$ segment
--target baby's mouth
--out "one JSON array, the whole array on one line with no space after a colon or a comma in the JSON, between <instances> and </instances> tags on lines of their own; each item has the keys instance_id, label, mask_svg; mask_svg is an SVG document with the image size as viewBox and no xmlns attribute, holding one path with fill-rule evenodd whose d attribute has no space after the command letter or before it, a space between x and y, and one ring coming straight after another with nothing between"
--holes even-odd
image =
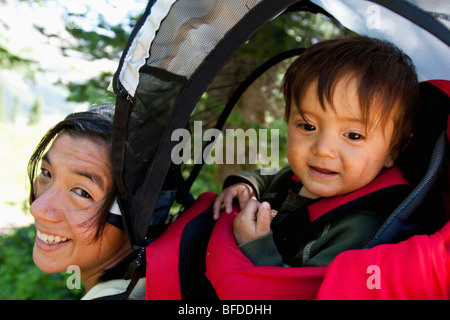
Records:
<instances>
[{"instance_id":1,"label":"baby's mouth","mask_svg":"<svg viewBox=\"0 0 450 320\"><path fill-rule=\"evenodd\" d=\"M316 172L322 175L331 176L338 174L339 173L328 169L312 166L309 167L314 171L312 172Z\"/></svg>"}]
</instances>

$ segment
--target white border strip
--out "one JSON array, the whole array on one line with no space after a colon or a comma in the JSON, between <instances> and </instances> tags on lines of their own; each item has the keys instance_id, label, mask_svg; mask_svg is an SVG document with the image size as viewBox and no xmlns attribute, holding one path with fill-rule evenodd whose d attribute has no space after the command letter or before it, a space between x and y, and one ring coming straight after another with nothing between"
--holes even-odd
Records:
<instances>
[{"instance_id":1,"label":"white border strip","mask_svg":"<svg viewBox=\"0 0 450 320\"><path fill-rule=\"evenodd\" d=\"M139 70L145 63L149 55L149 50L157 31L160 27L162 21L168 14L172 6L177 0L159 0L154 3L148 16L133 40L124 59L123 65L119 75L119 79L121 83L130 95L134 97L139 81Z\"/></svg>"},{"instance_id":2,"label":"white border strip","mask_svg":"<svg viewBox=\"0 0 450 320\"><path fill-rule=\"evenodd\" d=\"M432 79L443 79L450 80L450 65L447 60L450 55L450 50L447 45L430 33L414 23L382 6L369 1L355 0L312 0L312 2L323 8L337 19L348 28L358 33L380 38L393 42L412 58L416 66L420 82L421 81ZM372 26L373 18L379 18L379 24Z\"/></svg>"},{"instance_id":3,"label":"white border strip","mask_svg":"<svg viewBox=\"0 0 450 320\"><path fill-rule=\"evenodd\" d=\"M109 211L109 213L120 216L122 215L120 208L118 204L117 199L115 199Z\"/></svg>"}]
</instances>

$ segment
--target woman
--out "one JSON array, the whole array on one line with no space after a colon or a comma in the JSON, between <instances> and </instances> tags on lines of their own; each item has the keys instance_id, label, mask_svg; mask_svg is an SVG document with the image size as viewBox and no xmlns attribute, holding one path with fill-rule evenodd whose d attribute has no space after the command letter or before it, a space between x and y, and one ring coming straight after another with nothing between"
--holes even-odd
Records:
<instances>
[{"instance_id":1,"label":"woman","mask_svg":"<svg viewBox=\"0 0 450 320\"><path fill-rule=\"evenodd\" d=\"M135 259L136 253L132 248L125 232L108 222L109 213L116 197L116 189L112 171L111 156L111 141L114 106L99 106L84 112L74 113L68 116L45 134L31 157L27 168L31 186L30 195L30 210L35 220L37 234L33 251L33 262L45 273L65 272L70 265L79 266L81 279L87 292L85 299L94 299L124 293L130 281L123 280L128 264ZM136 299L145 298L145 286L141 284L136 286L130 298Z\"/></svg>"}]
</instances>

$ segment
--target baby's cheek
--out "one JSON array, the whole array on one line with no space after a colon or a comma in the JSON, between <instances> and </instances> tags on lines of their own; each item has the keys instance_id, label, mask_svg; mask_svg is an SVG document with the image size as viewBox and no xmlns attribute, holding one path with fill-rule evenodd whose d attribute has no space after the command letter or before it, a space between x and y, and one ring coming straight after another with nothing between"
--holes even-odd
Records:
<instances>
[{"instance_id":1,"label":"baby's cheek","mask_svg":"<svg viewBox=\"0 0 450 320\"><path fill-rule=\"evenodd\" d=\"M358 161L360 163L356 164L360 167L360 173L359 177L360 179L364 177L367 171L368 166L369 162L369 158L368 157L364 157L366 158L363 158Z\"/></svg>"}]
</instances>

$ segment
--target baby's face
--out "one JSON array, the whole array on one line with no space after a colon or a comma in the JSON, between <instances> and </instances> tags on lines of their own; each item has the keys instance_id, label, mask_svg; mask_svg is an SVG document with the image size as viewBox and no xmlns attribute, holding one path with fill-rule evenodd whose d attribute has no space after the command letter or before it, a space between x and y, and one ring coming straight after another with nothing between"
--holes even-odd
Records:
<instances>
[{"instance_id":1,"label":"baby's face","mask_svg":"<svg viewBox=\"0 0 450 320\"><path fill-rule=\"evenodd\" d=\"M374 126L367 130L360 111L356 80L349 80L344 78L337 83L334 91L333 100L334 110L325 100L326 112L322 108L317 95L317 83L313 82L306 89L299 104L307 120L304 120L295 106L291 109L288 122L287 151L288 161L293 171L300 179L304 186L299 194L309 197L328 197L345 194L361 188L371 182L378 174L383 167L391 167L393 163L390 152L390 144L394 129L393 121L389 121L386 125Z\"/></svg>"}]
</instances>

